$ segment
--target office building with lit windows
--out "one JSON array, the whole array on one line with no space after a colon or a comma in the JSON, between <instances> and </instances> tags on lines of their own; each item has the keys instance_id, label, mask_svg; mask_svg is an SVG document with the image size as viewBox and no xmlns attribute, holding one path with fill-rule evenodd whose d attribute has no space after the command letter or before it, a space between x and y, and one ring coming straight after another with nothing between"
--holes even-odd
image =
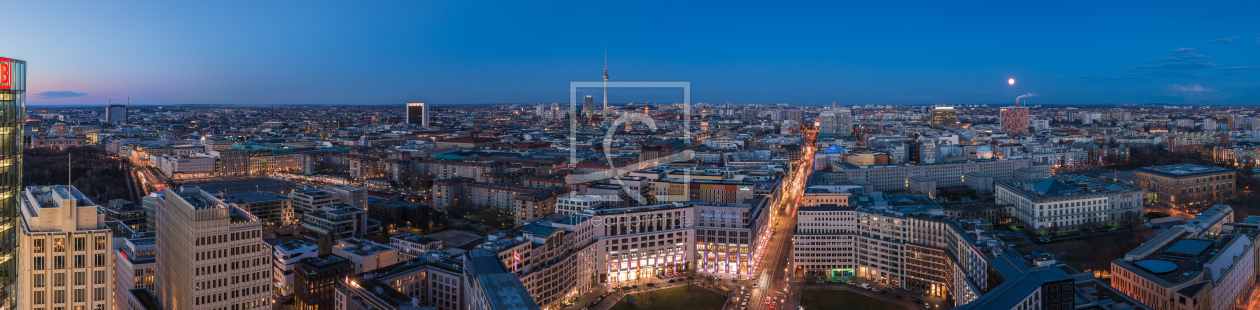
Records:
<instances>
[{"instance_id":1,"label":"office building with lit windows","mask_svg":"<svg viewBox=\"0 0 1260 310\"><path fill-rule=\"evenodd\" d=\"M271 308L272 260L266 245L261 239L262 222L255 216L218 198L196 186L184 185L175 190L169 188L157 194L157 244L156 267L158 304L164 309L225 310L258 310Z\"/></svg>"},{"instance_id":2,"label":"office building with lit windows","mask_svg":"<svg viewBox=\"0 0 1260 310\"><path fill-rule=\"evenodd\" d=\"M19 253L19 260L22 264L19 282L24 284L20 292L18 309L92 309L96 310L113 309L110 298L113 282L111 278L113 262L111 254L113 247L113 233L105 224L105 215L99 211L99 207L75 188L67 185L29 187L21 193L21 214L22 242L27 248Z\"/></svg>"},{"instance_id":3,"label":"office building with lit windows","mask_svg":"<svg viewBox=\"0 0 1260 310\"><path fill-rule=\"evenodd\" d=\"M407 124L416 125L422 127L429 127L429 108L427 103L408 103L406 112L407 118Z\"/></svg>"},{"instance_id":4,"label":"office building with lit windows","mask_svg":"<svg viewBox=\"0 0 1260 310\"><path fill-rule=\"evenodd\" d=\"M23 124L25 120L26 61L0 57L0 222L15 223L19 215L17 202L21 183ZM15 306L18 281L13 281L20 260L15 258L17 251L21 245L17 239L18 230L16 225L5 225L0 228L0 305Z\"/></svg>"},{"instance_id":5,"label":"office building with lit windows","mask_svg":"<svg viewBox=\"0 0 1260 310\"><path fill-rule=\"evenodd\" d=\"M931 112L931 126L955 127L958 125L955 107L935 107Z\"/></svg>"}]
</instances>

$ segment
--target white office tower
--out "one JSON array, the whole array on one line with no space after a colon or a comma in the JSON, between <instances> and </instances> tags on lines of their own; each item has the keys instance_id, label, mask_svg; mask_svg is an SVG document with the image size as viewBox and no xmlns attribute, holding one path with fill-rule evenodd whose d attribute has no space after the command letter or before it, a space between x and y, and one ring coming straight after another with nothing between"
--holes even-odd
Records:
<instances>
[{"instance_id":1,"label":"white office tower","mask_svg":"<svg viewBox=\"0 0 1260 310\"><path fill-rule=\"evenodd\" d=\"M271 293L270 256L261 238L262 225L258 218L232 205L226 203L196 186L181 186L178 192L168 189L158 194L157 223L157 302L165 309L247 310L252 309L269 309Z\"/></svg>"},{"instance_id":2,"label":"white office tower","mask_svg":"<svg viewBox=\"0 0 1260 310\"><path fill-rule=\"evenodd\" d=\"M20 208L22 224L21 246L18 261L21 265L19 279L20 286L17 309L112 309L109 293L112 289L111 269L113 262L109 255L112 249L112 234L105 224L105 218L96 205L75 188L67 185L27 187L21 194Z\"/></svg>"}]
</instances>

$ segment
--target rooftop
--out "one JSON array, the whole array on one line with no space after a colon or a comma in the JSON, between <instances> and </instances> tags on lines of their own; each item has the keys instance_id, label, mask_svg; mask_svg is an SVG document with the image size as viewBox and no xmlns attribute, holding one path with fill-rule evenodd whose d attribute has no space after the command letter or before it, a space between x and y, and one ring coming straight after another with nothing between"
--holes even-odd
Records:
<instances>
[{"instance_id":1,"label":"rooftop","mask_svg":"<svg viewBox=\"0 0 1260 310\"><path fill-rule=\"evenodd\" d=\"M397 239L406 241L414 243L426 243L439 242L440 240L428 237L423 235L412 233L402 234L391 237L391 239Z\"/></svg>"},{"instance_id":2,"label":"rooftop","mask_svg":"<svg viewBox=\"0 0 1260 310\"><path fill-rule=\"evenodd\" d=\"M227 201L235 203L258 203L263 202L287 200L292 198L274 193L270 192L246 192L244 193L232 194L228 196Z\"/></svg>"},{"instance_id":3,"label":"rooftop","mask_svg":"<svg viewBox=\"0 0 1260 310\"><path fill-rule=\"evenodd\" d=\"M1138 273L1146 273L1145 278L1163 280L1162 286L1166 287L1189 280L1197 279L1197 275L1203 272L1203 265L1212 261L1235 241L1239 235L1229 234L1220 235L1219 239L1208 239L1190 238L1188 234L1183 234L1184 230L1171 230L1147 243L1155 246L1166 245L1162 250L1157 250L1149 255L1136 257L1130 256L1115 261L1116 265L1124 267ZM1151 251L1146 247L1140 247L1129 254L1141 251ZM1170 237L1176 238L1170 242L1160 242Z\"/></svg>"},{"instance_id":4,"label":"rooftop","mask_svg":"<svg viewBox=\"0 0 1260 310\"><path fill-rule=\"evenodd\" d=\"M301 239L297 239L292 241L286 242L275 246L276 248L284 253L289 254L293 252L309 249L317 247L317 245L313 243Z\"/></svg>"},{"instance_id":5,"label":"rooftop","mask_svg":"<svg viewBox=\"0 0 1260 310\"><path fill-rule=\"evenodd\" d=\"M1200 176L1227 173L1231 174L1235 171L1213 165L1176 164L1176 165L1157 166L1138 168L1134 170L1136 172L1147 173L1176 178Z\"/></svg>"},{"instance_id":6,"label":"rooftop","mask_svg":"<svg viewBox=\"0 0 1260 310\"><path fill-rule=\"evenodd\" d=\"M298 262L305 264L318 268L322 268L330 266L338 263L347 262L346 259L339 256L333 255L321 255L323 256L312 257L308 257L301 260Z\"/></svg>"},{"instance_id":7,"label":"rooftop","mask_svg":"<svg viewBox=\"0 0 1260 310\"><path fill-rule=\"evenodd\" d=\"M373 242L365 239L350 238L340 240L337 249L341 250L354 255L363 256L368 256L396 250L394 247Z\"/></svg>"},{"instance_id":8,"label":"rooftop","mask_svg":"<svg viewBox=\"0 0 1260 310\"><path fill-rule=\"evenodd\" d=\"M1138 191L1143 190L1139 187L1081 175L1070 177L1055 177L1047 178L1037 181L1025 181L1015 180L998 182L997 185L1035 200L1053 199L1101 195Z\"/></svg>"}]
</instances>

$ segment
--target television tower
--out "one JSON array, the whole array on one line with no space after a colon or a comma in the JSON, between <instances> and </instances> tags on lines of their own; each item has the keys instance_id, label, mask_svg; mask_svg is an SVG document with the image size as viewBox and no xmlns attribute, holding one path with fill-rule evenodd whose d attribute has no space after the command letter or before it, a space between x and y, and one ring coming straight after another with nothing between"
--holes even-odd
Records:
<instances>
[{"instance_id":1,"label":"television tower","mask_svg":"<svg viewBox=\"0 0 1260 310\"><path fill-rule=\"evenodd\" d=\"M607 82L609 78L608 76L607 63L607 47L605 50L605 65L603 79L604 84L603 89L604 94L603 95L603 108L601 113L604 118L609 117L608 101L607 96Z\"/></svg>"}]
</instances>

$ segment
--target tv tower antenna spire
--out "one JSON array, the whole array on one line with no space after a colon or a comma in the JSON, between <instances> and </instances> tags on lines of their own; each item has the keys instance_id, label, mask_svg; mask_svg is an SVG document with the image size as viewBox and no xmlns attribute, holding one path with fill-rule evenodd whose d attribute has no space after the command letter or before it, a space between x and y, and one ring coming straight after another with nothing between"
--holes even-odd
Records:
<instances>
[{"instance_id":1,"label":"tv tower antenna spire","mask_svg":"<svg viewBox=\"0 0 1260 310\"><path fill-rule=\"evenodd\" d=\"M607 118L609 110L608 107L608 102L607 83L609 78L608 74L607 63L607 47L605 47L604 68L603 83L604 81L603 92L603 108L601 113L603 117Z\"/></svg>"}]
</instances>

